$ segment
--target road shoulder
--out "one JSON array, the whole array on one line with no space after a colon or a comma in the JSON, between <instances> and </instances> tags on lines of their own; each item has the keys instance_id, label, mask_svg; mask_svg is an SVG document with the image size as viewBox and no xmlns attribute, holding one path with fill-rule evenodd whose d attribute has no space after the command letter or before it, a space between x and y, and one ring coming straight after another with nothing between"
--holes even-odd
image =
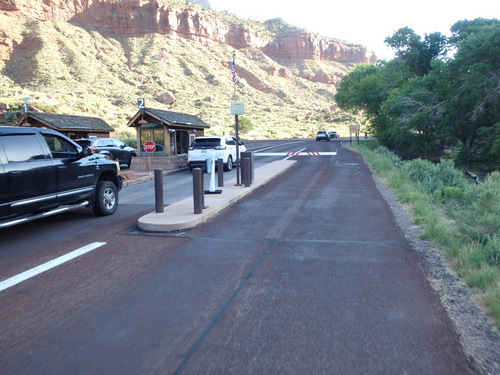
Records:
<instances>
[{"instance_id":1,"label":"road shoulder","mask_svg":"<svg viewBox=\"0 0 500 375\"><path fill-rule=\"evenodd\" d=\"M441 298L441 302L451 319L459 336L464 351L473 363L475 368L486 374L500 374L500 336L488 319L482 308L474 302L472 294L448 266L433 244L420 238L422 231L414 222L412 216L390 188L368 164L377 188L390 207L401 230L406 238L414 249L423 254L427 262L424 267L424 272L431 285ZM357 151L344 144L346 149L356 152Z\"/></svg>"}]
</instances>

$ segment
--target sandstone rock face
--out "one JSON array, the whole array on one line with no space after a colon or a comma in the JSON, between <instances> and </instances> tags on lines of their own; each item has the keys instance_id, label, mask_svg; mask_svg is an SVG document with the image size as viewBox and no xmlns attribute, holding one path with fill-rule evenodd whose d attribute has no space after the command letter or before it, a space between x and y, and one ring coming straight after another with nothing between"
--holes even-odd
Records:
<instances>
[{"instance_id":1,"label":"sandstone rock face","mask_svg":"<svg viewBox=\"0 0 500 375\"><path fill-rule=\"evenodd\" d=\"M22 1L20 0L4 0L0 1L0 10L5 10L9 11L16 10L20 10L22 5Z\"/></svg>"},{"instance_id":2,"label":"sandstone rock face","mask_svg":"<svg viewBox=\"0 0 500 375\"><path fill-rule=\"evenodd\" d=\"M336 41L305 31L274 39L260 35L255 31L245 27L225 24L211 12L198 12L195 8L163 5L155 1L145 2L138 0L119 2L84 0L0 0L0 10L9 11L19 11L42 21L72 21L104 29L118 36L139 36L147 33L176 34L181 37L199 42L207 46L218 44L228 44L237 49L251 47L258 49L271 57L298 59L309 59L345 62L353 62L376 63L376 57L363 46Z\"/></svg>"},{"instance_id":3,"label":"sandstone rock face","mask_svg":"<svg viewBox=\"0 0 500 375\"><path fill-rule=\"evenodd\" d=\"M273 57L303 59L324 60L346 62L353 62L376 63L376 57L364 47L360 45L344 43L333 41L316 34L304 31L290 35L285 38L269 42L263 49L266 54Z\"/></svg>"}]
</instances>

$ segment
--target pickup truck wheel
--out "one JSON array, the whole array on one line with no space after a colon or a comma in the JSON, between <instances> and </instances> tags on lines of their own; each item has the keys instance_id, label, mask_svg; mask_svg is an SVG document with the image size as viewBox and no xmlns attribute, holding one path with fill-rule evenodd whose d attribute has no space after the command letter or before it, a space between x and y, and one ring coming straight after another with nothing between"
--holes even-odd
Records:
<instances>
[{"instance_id":1,"label":"pickup truck wheel","mask_svg":"<svg viewBox=\"0 0 500 375\"><path fill-rule=\"evenodd\" d=\"M233 162L231 154L230 156L229 154L227 162L224 166L224 170L227 171L231 171L233 167Z\"/></svg>"},{"instance_id":2,"label":"pickup truck wheel","mask_svg":"<svg viewBox=\"0 0 500 375\"><path fill-rule=\"evenodd\" d=\"M101 181L97 183L95 199L95 203L93 209L95 214L99 216L105 216L113 214L116 210L118 205L118 191L116 187L112 182L108 181Z\"/></svg>"}]
</instances>

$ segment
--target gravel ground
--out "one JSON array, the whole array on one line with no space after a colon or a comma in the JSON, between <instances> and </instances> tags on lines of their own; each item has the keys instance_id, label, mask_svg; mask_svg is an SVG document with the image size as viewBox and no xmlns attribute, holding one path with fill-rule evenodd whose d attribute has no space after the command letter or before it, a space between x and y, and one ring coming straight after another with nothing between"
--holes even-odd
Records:
<instances>
[{"instance_id":1,"label":"gravel ground","mask_svg":"<svg viewBox=\"0 0 500 375\"><path fill-rule=\"evenodd\" d=\"M390 188L372 171L375 182L384 199L388 202L403 233L414 249L424 254L427 263L423 265L424 271L430 283L441 297L441 302L455 326L464 350L478 374L500 374L500 336L482 310L473 300L472 294L466 285L447 267L446 262L438 253L431 243L420 239L419 236L422 232L414 223L410 214L398 200Z\"/></svg>"}]
</instances>

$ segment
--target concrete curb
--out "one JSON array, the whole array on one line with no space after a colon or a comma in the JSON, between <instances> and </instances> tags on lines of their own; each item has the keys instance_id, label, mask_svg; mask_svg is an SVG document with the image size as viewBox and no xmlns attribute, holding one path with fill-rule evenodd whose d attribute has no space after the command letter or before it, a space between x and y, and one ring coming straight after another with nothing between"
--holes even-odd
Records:
<instances>
[{"instance_id":1,"label":"concrete curb","mask_svg":"<svg viewBox=\"0 0 500 375\"><path fill-rule=\"evenodd\" d=\"M153 232L166 232L187 229L191 228L207 220L245 196L249 194L257 188L265 184L291 167L297 162L293 160L279 160L265 165L254 170L254 182L250 187L240 186L236 186L236 178L224 183L224 187L216 189L222 189L222 194L205 195L205 206L209 206L200 214L194 214L194 205L192 196L181 201L175 203L164 208L164 212L160 213L152 212L138 219L138 227L143 230Z\"/></svg>"}]
</instances>

